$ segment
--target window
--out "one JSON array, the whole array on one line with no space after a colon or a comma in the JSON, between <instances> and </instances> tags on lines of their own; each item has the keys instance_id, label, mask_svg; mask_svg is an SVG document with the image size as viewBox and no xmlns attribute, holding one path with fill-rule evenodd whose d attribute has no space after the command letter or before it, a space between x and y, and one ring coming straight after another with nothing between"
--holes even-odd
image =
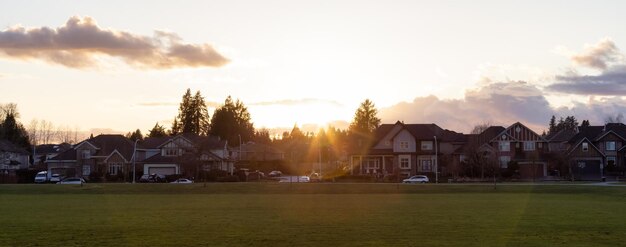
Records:
<instances>
[{"instance_id":1,"label":"window","mask_svg":"<svg viewBox=\"0 0 626 247\"><path fill-rule=\"evenodd\" d=\"M502 141L500 142L499 143L499 150L502 151L510 151L510 142L506 141Z\"/></svg>"},{"instance_id":2,"label":"window","mask_svg":"<svg viewBox=\"0 0 626 247\"><path fill-rule=\"evenodd\" d=\"M582 145L582 150L583 152L587 152L589 149L588 144L587 142L583 142Z\"/></svg>"},{"instance_id":3,"label":"window","mask_svg":"<svg viewBox=\"0 0 626 247\"><path fill-rule=\"evenodd\" d=\"M535 150L535 142L531 141L527 141L525 142L524 143L524 151L531 151Z\"/></svg>"},{"instance_id":4,"label":"window","mask_svg":"<svg viewBox=\"0 0 626 247\"><path fill-rule=\"evenodd\" d=\"M91 169L89 168L92 168L88 165L86 165L82 167L82 175L85 176L89 176L91 173Z\"/></svg>"},{"instance_id":5,"label":"window","mask_svg":"<svg viewBox=\"0 0 626 247\"><path fill-rule=\"evenodd\" d=\"M175 156L179 155L179 149L177 148L167 148L165 149L164 150L165 153L164 156Z\"/></svg>"},{"instance_id":6,"label":"window","mask_svg":"<svg viewBox=\"0 0 626 247\"><path fill-rule=\"evenodd\" d=\"M406 141L401 141L400 144L400 149L409 149L409 143Z\"/></svg>"},{"instance_id":7,"label":"window","mask_svg":"<svg viewBox=\"0 0 626 247\"><path fill-rule=\"evenodd\" d=\"M433 150L433 142L431 141L422 141L421 144L421 150Z\"/></svg>"},{"instance_id":8,"label":"window","mask_svg":"<svg viewBox=\"0 0 626 247\"><path fill-rule=\"evenodd\" d=\"M83 159L87 159L91 158L91 154L90 150L82 150L81 156Z\"/></svg>"},{"instance_id":9,"label":"window","mask_svg":"<svg viewBox=\"0 0 626 247\"><path fill-rule=\"evenodd\" d=\"M119 163L110 163L109 166L109 174L112 175L117 175L122 169L122 165Z\"/></svg>"},{"instance_id":10,"label":"window","mask_svg":"<svg viewBox=\"0 0 626 247\"><path fill-rule=\"evenodd\" d=\"M500 167L503 168L508 168L508 163L509 163L511 159L510 160L510 156L500 156L499 159L500 163Z\"/></svg>"},{"instance_id":11,"label":"window","mask_svg":"<svg viewBox=\"0 0 626 247\"><path fill-rule=\"evenodd\" d=\"M409 169L410 167L410 156L400 156L400 168L403 169Z\"/></svg>"},{"instance_id":12,"label":"window","mask_svg":"<svg viewBox=\"0 0 626 247\"><path fill-rule=\"evenodd\" d=\"M378 159L365 159L367 160L363 160L363 164L366 170L366 173L377 173L380 167L380 164Z\"/></svg>"},{"instance_id":13,"label":"window","mask_svg":"<svg viewBox=\"0 0 626 247\"><path fill-rule=\"evenodd\" d=\"M606 150L609 151L615 151L616 149L615 141L607 141L605 144Z\"/></svg>"},{"instance_id":14,"label":"window","mask_svg":"<svg viewBox=\"0 0 626 247\"><path fill-rule=\"evenodd\" d=\"M421 160L420 163L420 171L427 172L433 171L432 160Z\"/></svg>"}]
</instances>

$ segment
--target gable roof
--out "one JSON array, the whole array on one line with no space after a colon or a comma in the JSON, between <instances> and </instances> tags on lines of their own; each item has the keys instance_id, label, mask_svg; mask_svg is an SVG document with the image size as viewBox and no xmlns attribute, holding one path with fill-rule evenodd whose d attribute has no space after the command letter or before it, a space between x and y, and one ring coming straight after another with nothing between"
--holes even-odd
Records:
<instances>
[{"instance_id":1,"label":"gable roof","mask_svg":"<svg viewBox=\"0 0 626 247\"><path fill-rule=\"evenodd\" d=\"M520 122L516 122L507 128L490 141L499 141L499 139L502 135L506 135L513 140L520 141L528 140L531 141L546 141L543 137L532 130Z\"/></svg>"},{"instance_id":2,"label":"gable roof","mask_svg":"<svg viewBox=\"0 0 626 247\"><path fill-rule=\"evenodd\" d=\"M545 139L550 142L566 142L568 141L577 134L577 131L573 130L563 129L555 133L551 133L544 138Z\"/></svg>"},{"instance_id":3,"label":"gable roof","mask_svg":"<svg viewBox=\"0 0 626 247\"><path fill-rule=\"evenodd\" d=\"M403 127L403 129L407 130L415 139L420 140L434 140L436 135L437 141L452 142L461 142L465 140L463 133L459 133L445 129L443 129L437 125L433 123L429 124L406 124L400 123ZM387 130L390 131L391 129Z\"/></svg>"},{"instance_id":4,"label":"gable roof","mask_svg":"<svg viewBox=\"0 0 626 247\"><path fill-rule=\"evenodd\" d=\"M566 152L566 155L568 155L576 149L585 141L599 153L604 157L605 156L600 150L600 149L595 146L588 138L584 137L582 139L578 141L575 145L572 145L570 149Z\"/></svg>"},{"instance_id":5,"label":"gable roof","mask_svg":"<svg viewBox=\"0 0 626 247\"><path fill-rule=\"evenodd\" d=\"M96 148L96 152L93 156L109 157L112 153L117 152L126 160L131 160L132 155L134 150L134 143L127 138L121 135L98 135L98 136L85 140L78 144L73 148L65 151L50 160L76 160L76 149L85 143L92 146Z\"/></svg>"}]
</instances>

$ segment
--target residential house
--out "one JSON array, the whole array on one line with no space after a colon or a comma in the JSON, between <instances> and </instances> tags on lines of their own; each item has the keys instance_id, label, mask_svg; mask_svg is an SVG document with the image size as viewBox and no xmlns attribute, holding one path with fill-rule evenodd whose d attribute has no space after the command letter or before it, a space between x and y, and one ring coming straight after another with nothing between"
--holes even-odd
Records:
<instances>
[{"instance_id":1,"label":"residential house","mask_svg":"<svg viewBox=\"0 0 626 247\"><path fill-rule=\"evenodd\" d=\"M15 170L21 169L25 169L29 167L29 152L23 148L20 147L5 139L0 139L0 172L4 174L14 174Z\"/></svg>"},{"instance_id":2,"label":"residential house","mask_svg":"<svg viewBox=\"0 0 626 247\"><path fill-rule=\"evenodd\" d=\"M446 157L451 157L454 153L464 142L464 135L453 131L443 129L434 124L405 124L398 121L394 124L383 124L377 128L374 134L374 140L370 147L364 147L363 151L353 151L350 157L351 174L384 176L390 174L396 174L401 177L406 177L417 174L430 174L433 178L437 167L441 167L450 166L441 162ZM448 158L446 163L458 162L458 158Z\"/></svg>"},{"instance_id":3,"label":"residential house","mask_svg":"<svg viewBox=\"0 0 626 247\"><path fill-rule=\"evenodd\" d=\"M623 176L625 159L626 144L626 125L619 123L610 123L603 126L590 126L578 128L578 133L569 140L569 146L565 153L571 170L571 174L574 179L587 180L597 180L614 177Z\"/></svg>"},{"instance_id":4,"label":"residential house","mask_svg":"<svg viewBox=\"0 0 626 247\"><path fill-rule=\"evenodd\" d=\"M58 174L68 177L81 177L85 178L94 177L106 177L110 180L120 180L124 179L128 180L132 175L131 161L133 157L134 143L127 138L121 135L98 135L98 136L85 140L79 143L72 148L60 153L54 157L47 160L46 162L49 175L54 174Z\"/></svg>"},{"instance_id":5,"label":"residential house","mask_svg":"<svg viewBox=\"0 0 626 247\"><path fill-rule=\"evenodd\" d=\"M72 148L72 145L67 143L62 143L60 144L46 144L38 145L34 146L33 151L34 152L33 165L38 166L45 165L45 161L54 157L62 152Z\"/></svg>"},{"instance_id":6,"label":"residential house","mask_svg":"<svg viewBox=\"0 0 626 247\"><path fill-rule=\"evenodd\" d=\"M496 152L496 156L501 168L508 168L508 164L512 161L519 165L519 174L522 179L544 179L548 174L548 156L549 150L548 143L543 137L519 122L516 122L492 138L489 143Z\"/></svg>"},{"instance_id":7,"label":"residential house","mask_svg":"<svg viewBox=\"0 0 626 247\"><path fill-rule=\"evenodd\" d=\"M193 134L182 134L172 137L165 137L147 138L138 145L137 152L138 162L143 169L142 174L153 174L155 173L164 175L177 174L187 174L194 177L192 170L200 169L206 171L217 169L225 171L231 174L234 172L234 163L230 156L227 141L214 136L200 136Z\"/></svg>"}]
</instances>

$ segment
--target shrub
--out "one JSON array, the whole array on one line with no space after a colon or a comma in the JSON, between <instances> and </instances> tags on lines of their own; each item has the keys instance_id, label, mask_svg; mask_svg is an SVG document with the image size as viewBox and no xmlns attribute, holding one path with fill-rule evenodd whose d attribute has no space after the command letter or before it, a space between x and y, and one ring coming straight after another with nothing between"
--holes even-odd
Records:
<instances>
[{"instance_id":1,"label":"shrub","mask_svg":"<svg viewBox=\"0 0 626 247\"><path fill-rule=\"evenodd\" d=\"M239 181L239 177L234 175L228 175L230 176L226 176L217 178L217 182L237 182Z\"/></svg>"}]
</instances>

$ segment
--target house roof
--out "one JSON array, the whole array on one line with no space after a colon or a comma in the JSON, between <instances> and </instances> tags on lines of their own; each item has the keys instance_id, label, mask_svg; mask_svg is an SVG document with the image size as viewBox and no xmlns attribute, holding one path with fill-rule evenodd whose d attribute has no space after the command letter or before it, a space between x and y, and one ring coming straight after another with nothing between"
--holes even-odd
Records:
<instances>
[{"instance_id":1,"label":"house roof","mask_svg":"<svg viewBox=\"0 0 626 247\"><path fill-rule=\"evenodd\" d=\"M444 129L435 124L402 124L405 129L414 137L419 140L434 140L436 135L438 141L451 142L460 142L464 140L464 135L450 130Z\"/></svg>"},{"instance_id":2,"label":"house roof","mask_svg":"<svg viewBox=\"0 0 626 247\"><path fill-rule=\"evenodd\" d=\"M29 152L23 148L20 147L5 139L0 139L0 152L7 152L23 154L29 154Z\"/></svg>"},{"instance_id":3,"label":"house roof","mask_svg":"<svg viewBox=\"0 0 626 247\"><path fill-rule=\"evenodd\" d=\"M189 133L184 133L176 136L156 137L146 138L138 144L141 145L137 148L152 149L159 149L163 145L177 138L183 138L191 142L195 145L201 145L209 149L220 149L226 146L226 140L222 140L218 137L214 136L200 136L195 134Z\"/></svg>"},{"instance_id":4,"label":"house roof","mask_svg":"<svg viewBox=\"0 0 626 247\"><path fill-rule=\"evenodd\" d=\"M566 142L568 141L578 133L574 130L563 129L559 131L554 133L551 133L545 137L546 140L550 142Z\"/></svg>"},{"instance_id":5,"label":"house roof","mask_svg":"<svg viewBox=\"0 0 626 247\"><path fill-rule=\"evenodd\" d=\"M96 153L92 156L100 156L107 157L116 151L126 160L131 160L134 148L134 143L127 138L121 135L98 135L98 136L82 141L73 148L65 151L50 160L76 160L76 148L84 144L87 144L93 146L97 149Z\"/></svg>"},{"instance_id":6,"label":"house roof","mask_svg":"<svg viewBox=\"0 0 626 247\"><path fill-rule=\"evenodd\" d=\"M604 132L604 126L589 126L585 127L579 127L579 132L571 138L568 142L571 144L575 144L579 142L583 139L585 138L589 140L593 140Z\"/></svg>"},{"instance_id":7,"label":"house roof","mask_svg":"<svg viewBox=\"0 0 626 247\"><path fill-rule=\"evenodd\" d=\"M36 152L39 154L45 154L60 153L64 151L72 148L72 145L67 143L63 143L59 144L47 144L37 145L36 148Z\"/></svg>"}]
</instances>

